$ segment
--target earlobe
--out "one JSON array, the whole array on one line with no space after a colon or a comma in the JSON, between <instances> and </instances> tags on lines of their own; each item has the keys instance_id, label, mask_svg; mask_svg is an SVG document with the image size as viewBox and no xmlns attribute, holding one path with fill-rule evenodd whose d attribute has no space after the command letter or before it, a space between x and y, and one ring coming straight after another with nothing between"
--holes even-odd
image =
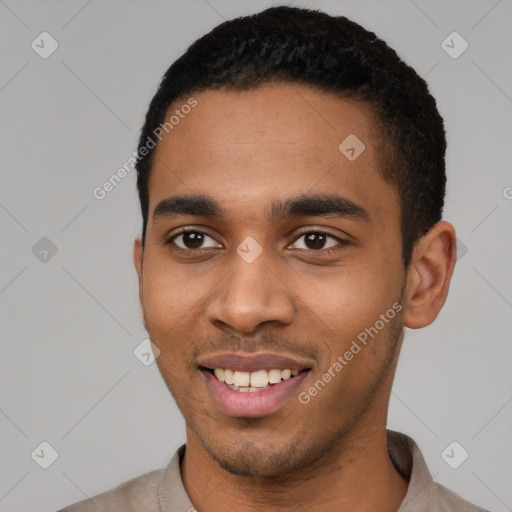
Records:
<instances>
[{"instance_id":1,"label":"earlobe","mask_svg":"<svg viewBox=\"0 0 512 512\"><path fill-rule=\"evenodd\" d=\"M456 241L454 228L449 222L441 221L435 225L416 243L408 271L404 300L404 326L414 329L424 327L432 323L437 317L445 302L454 268L456 257Z\"/></svg>"}]
</instances>

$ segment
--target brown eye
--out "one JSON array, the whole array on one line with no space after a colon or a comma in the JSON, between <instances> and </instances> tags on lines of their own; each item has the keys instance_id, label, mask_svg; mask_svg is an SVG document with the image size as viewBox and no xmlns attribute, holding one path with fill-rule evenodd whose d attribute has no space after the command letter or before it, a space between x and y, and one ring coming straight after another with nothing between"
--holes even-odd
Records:
<instances>
[{"instance_id":1,"label":"brown eye","mask_svg":"<svg viewBox=\"0 0 512 512\"><path fill-rule=\"evenodd\" d=\"M187 248L194 249L200 248L204 240L204 235L200 233L188 232L190 233L185 233L181 236L183 236L183 243Z\"/></svg>"},{"instance_id":2,"label":"brown eye","mask_svg":"<svg viewBox=\"0 0 512 512\"><path fill-rule=\"evenodd\" d=\"M327 238L325 234L317 233L311 233L306 235L305 236L305 245L310 249L322 249L325 243Z\"/></svg>"},{"instance_id":3,"label":"brown eye","mask_svg":"<svg viewBox=\"0 0 512 512\"><path fill-rule=\"evenodd\" d=\"M297 240L294 245L299 244L298 249L303 249L308 250L319 251L323 249L328 249L333 247L337 245L344 245L345 242L341 239L327 233L321 232L308 232L302 234ZM303 240L300 244L299 242L302 238Z\"/></svg>"},{"instance_id":4,"label":"brown eye","mask_svg":"<svg viewBox=\"0 0 512 512\"><path fill-rule=\"evenodd\" d=\"M174 244L181 249L185 250L190 249L188 250L200 249L210 247L217 247L218 245L212 237L203 232L197 231L184 231L173 236L168 242ZM203 244L208 243L209 244L203 247Z\"/></svg>"}]
</instances>

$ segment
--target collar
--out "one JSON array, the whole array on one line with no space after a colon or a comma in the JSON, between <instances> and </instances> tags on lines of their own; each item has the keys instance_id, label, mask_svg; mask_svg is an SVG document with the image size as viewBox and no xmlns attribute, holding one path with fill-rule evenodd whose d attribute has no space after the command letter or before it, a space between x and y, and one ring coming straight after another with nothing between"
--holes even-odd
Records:
<instances>
[{"instance_id":1,"label":"collar","mask_svg":"<svg viewBox=\"0 0 512 512\"><path fill-rule=\"evenodd\" d=\"M400 507L397 512L417 511L423 508L423 502L427 511L429 499L432 489L433 480L425 461L416 443L407 435L387 429L386 433L388 453L396 469L409 483L408 491ZM183 444L175 453L163 474L158 486L158 495L162 512L173 512L177 511L190 512L196 511L186 492L181 477L180 466L187 445Z\"/></svg>"}]
</instances>

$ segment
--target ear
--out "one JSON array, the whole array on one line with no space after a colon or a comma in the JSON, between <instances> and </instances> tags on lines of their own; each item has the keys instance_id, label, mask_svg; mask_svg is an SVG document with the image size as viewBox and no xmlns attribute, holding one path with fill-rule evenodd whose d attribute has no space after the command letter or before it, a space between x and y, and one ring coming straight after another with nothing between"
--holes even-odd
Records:
<instances>
[{"instance_id":1,"label":"ear","mask_svg":"<svg viewBox=\"0 0 512 512\"><path fill-rule=\"evenodd\" d=\"M134 248L133 255L134 265L137 273L139 286L139 303L144 326L147 331L147 325L144 311L143 300L143 264L144 250L142 242L141 237L137 237L134 242Z\"/></svg>"},{"instance_id":2,"label":"ear","mask_svg":"<svg viewBox=\"0 0 512 512\"><path fill-rule=\"evenodd\" d=\"M456 240L454 227L449 222L441 221L432 227L415 245L407 274L407 280L404 299L404 326L415 329L427 326L434 321L445 303L456 260Z\"/></svg>"}]
</instances>

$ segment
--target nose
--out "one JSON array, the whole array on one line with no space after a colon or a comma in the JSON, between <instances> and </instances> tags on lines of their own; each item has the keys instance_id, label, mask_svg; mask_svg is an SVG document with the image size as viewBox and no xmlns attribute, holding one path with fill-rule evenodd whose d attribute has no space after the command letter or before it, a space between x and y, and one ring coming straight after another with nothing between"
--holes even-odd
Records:
<instances>
[{"instance_id":1,"label":"nose","mask_svg":"<svg viewBox=\"0 0 512 512\"><path fill-rule=\"evenodd\" d=\"M207 308L207 316L209 321L216 326L234 333L245 334L253 333L262 325L271 323L282 326L291 324L294 318L295 310L292 291L277 271L272 269L263 252L255 261L248 263L236 254L233 255L233 262L230 270L209 302Z\"/></svg>"}]
</instances>

